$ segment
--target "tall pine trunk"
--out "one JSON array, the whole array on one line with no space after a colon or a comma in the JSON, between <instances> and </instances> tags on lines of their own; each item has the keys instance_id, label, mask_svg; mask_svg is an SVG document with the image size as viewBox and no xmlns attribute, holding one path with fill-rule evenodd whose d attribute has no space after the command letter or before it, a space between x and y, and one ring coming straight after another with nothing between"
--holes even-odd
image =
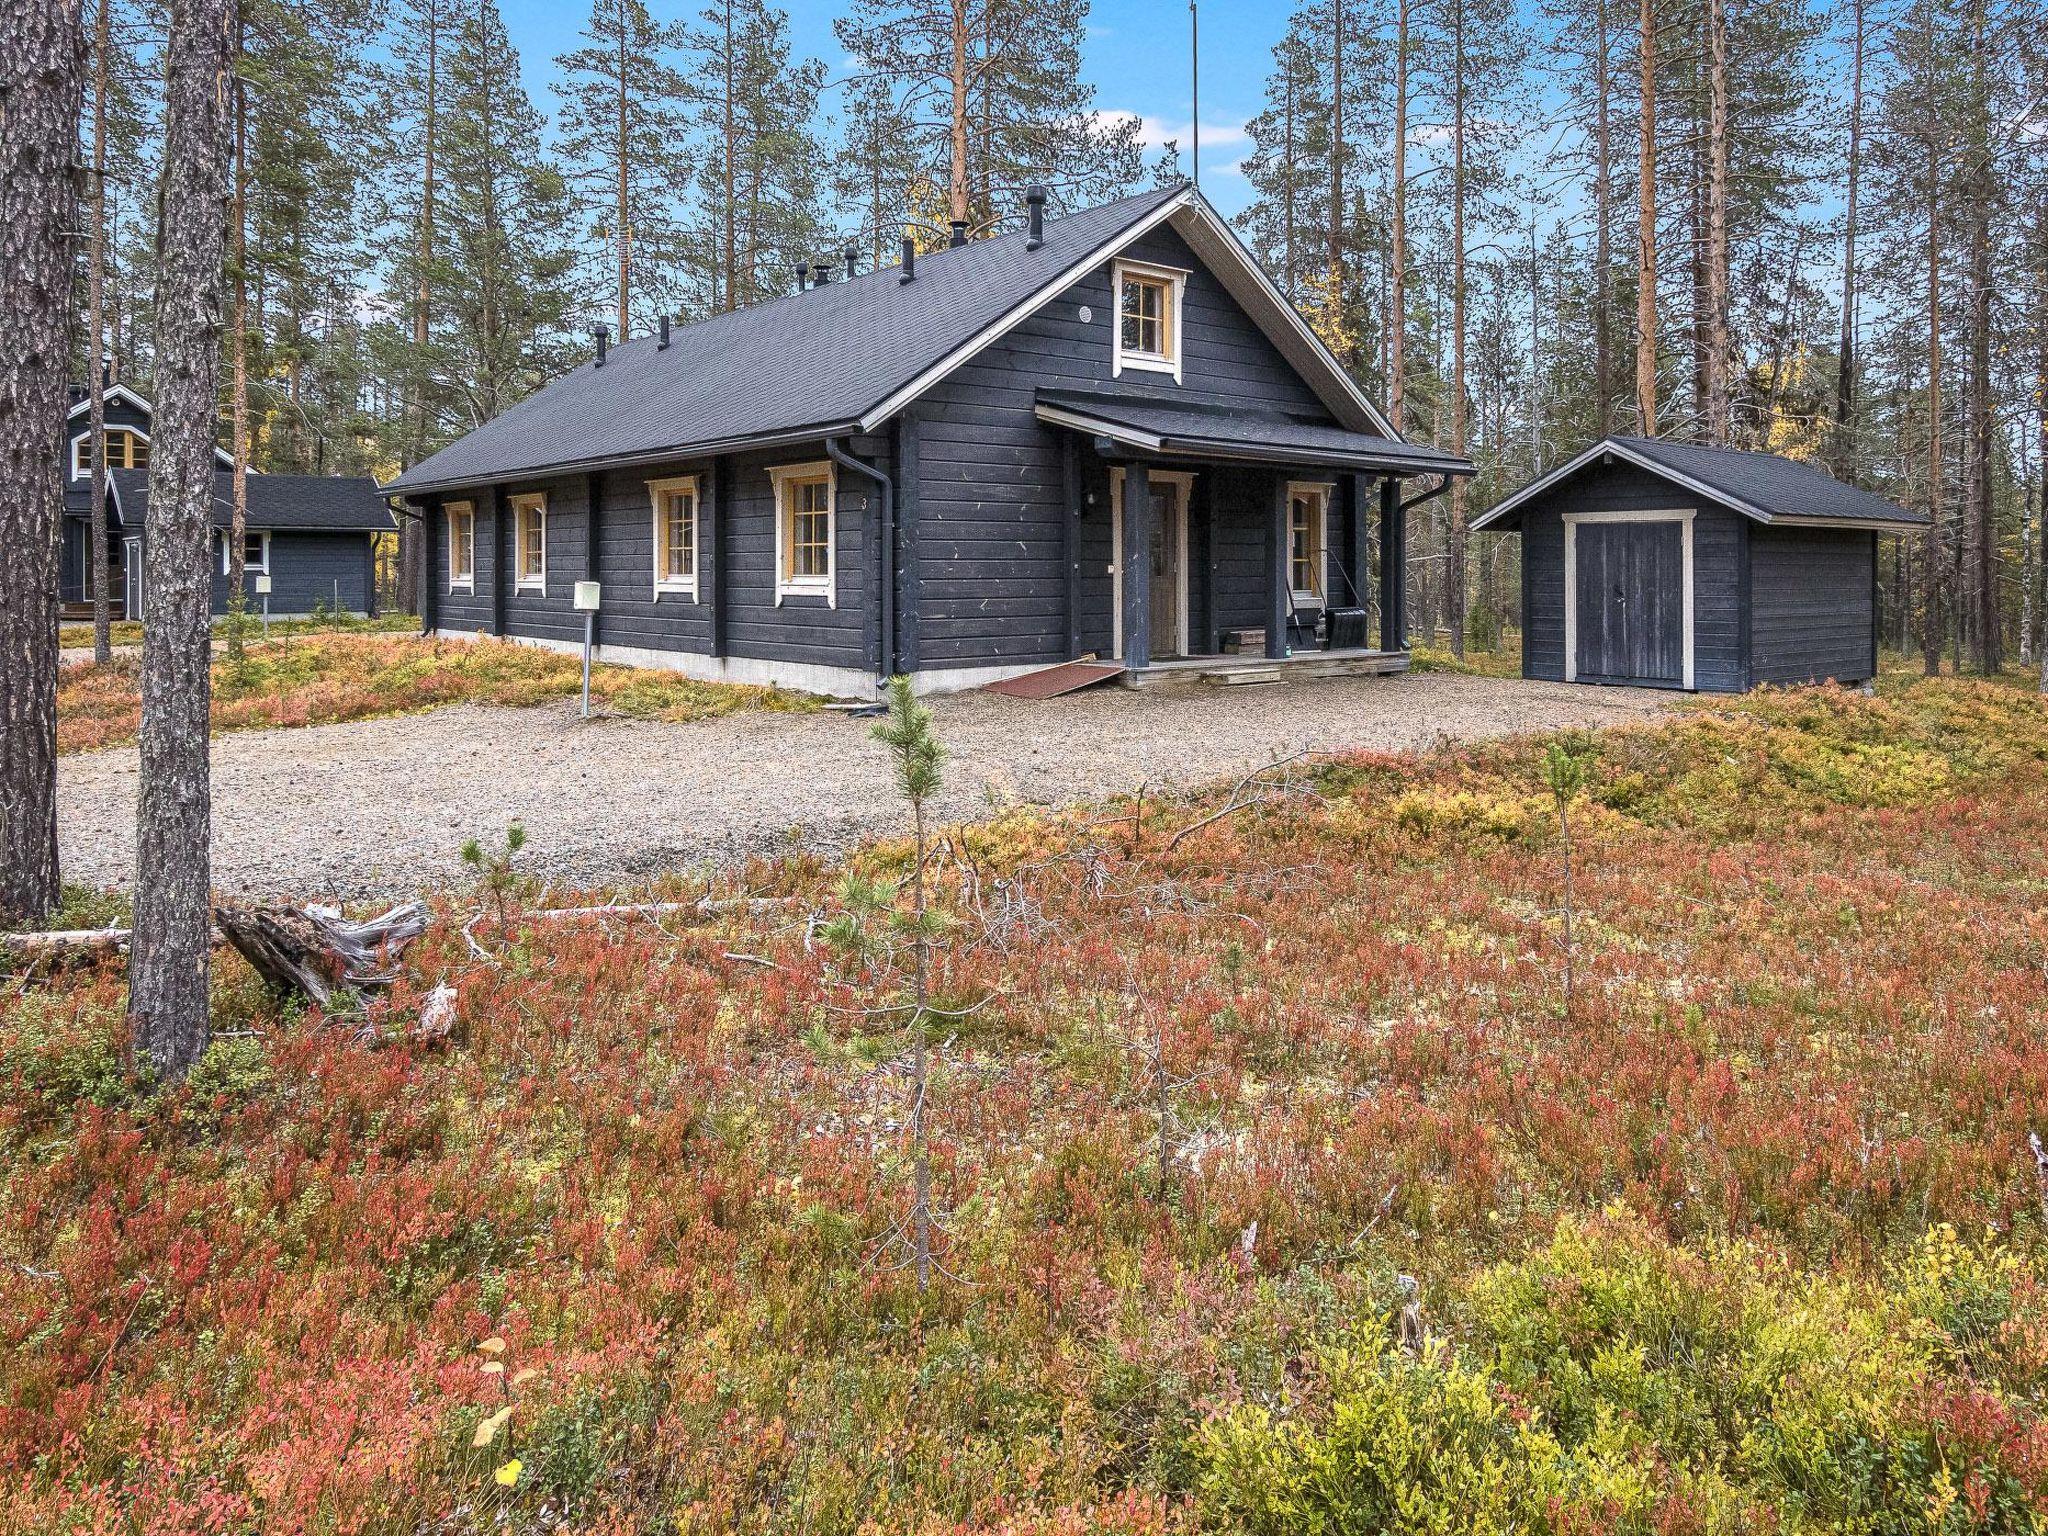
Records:
<instances>
[{"instance_id":1,"label":"tall pine trunk","mask_svg":"<svg viewBox=\"0 0 2048 1536\"><path fill-rule=\"evenodd\" d=\"M64 488L72 250L79 195L73 168L85 62L79 0L13 0L0 14L0 545L7 552L0 562L0 920L37 919L60 900L56 807L56 703L59 561Z\"/></svg>"},{"instance_id":2,"label":"tall pine trunk","mask_svg":"<svg viewBox=\"0 0 2048 1536\"><path fill-rule=\"evenodd\" d=\"M1463 458L1467 450L1466 328L1467 324L1465 14L1463 0L1452 0L1452 190L1452 337L1453 357L1451 403L1452 451ZM1451 480L1445 583L1452 655L1464 658L1467 613L1468 481L1460 475Z\"/></svg>"},{"instance_id":3,"label":"tall pine trunk","mask_svg":"<svg viewBox=\"0 0 2048 1536\"><path fill-rule=\"evenodd\" d=\"M111 601L107 519L107 474L105 462L105 381L101 361L106 352L106 255L107 100L111 77L111 0L99 0L95 33L93 103L92 222L88 263L88 326L90 345L86 361L86 381L89 391L88 437L92 456L87 543L89 594L92 603L94 658L100 665L111 661Z\"/></svg>"},{"instance_id":4,"label":"tall pine trunk","mask_svg":"<svg viewBox=\"0 0 2048 1536\"><path fill-rule=\"evenodd\" d=\"M130 1026L132 1042L161 1074L180 1077L203 1054L208 1041L210 792L208 758L210 633L208 548L214 468L213 424L218 385L230 124L228 107L235 8L232 0L171 0L165 58L167 80L157 246L155 411L146 530L145 608L135 909L130 970Z\"/></svg>"},{"instance_id":5,"label":"tall pine trunk","mask_svg":"<svg viewBox=\"0 0 2048 1536\"><path fill-rule=\"evenodd\" d=\"M1407 249L1407 153L1409 97L1409 29L1411 0L1397 0L1390 248L1389 256L1391 304L1388 316L1388 386L1391 423L1397 433L1406 430L1405 372Z\"/></svg>"},{"instance_id":6,"label":"tall pine trunk","mask_svg":"<svg viewBox=\"0 0 2048 1536\"><path fill-rule=\"evenodd\" d=\"M1928 355L1927 416L1927 510L1931 522L1924 537L1923 616L1922 642L1924 670L1928 676L1939 675L1943 641L1942 589L1944 582L1942 458L1943 438L1941 391L1941 334L1940 143L1937 128L1930 122L1927 141L1926 188L1927 237L1926 252Z\"/></svg>"},{"instance_id":7,"label":"tall pine trunk","mask_svg":"<svg viewBox=\"0 0 2048 1536\"><path fill-rule=\"evenodd\" d=\"M1596 102L1595 125L1595 282L1594 361L1597 433L1604 437L1613 431L1614 368L1613 350L1612 149L1609 0L1598 0L1594 66Z\"/></svg>"},{"instance_id":8,"label":"tall pine trunk","mask_svg":"<svg viewBox=\"0 0 2048 1536\"><path fill-rule=\"evenodd\" d=\"M1729 438L1732 406L1730 376L1731 346L1728 212L1730 145L1729 49L1726 0L1707 0L1709 95L1707 131L1706 226L1706 436L1709 443L1725 446Z\"/></svg>"},{"instance_id":9,"label":"tall pine trunk","mask_svg":"<svg viewBox=\"0 0 2048 1536\"><path fill-rule=\"evenodd\" d=\"M629 338L631 250L632 237L629 172L631 149L629 125L628 79L630 68L627 44L628 15L622 3L615 11L618 30L616 137L617 298L616 313L618 340L622 343Z\"/></svg>"},{"instance_id":10,"label":"tall pine trunk","mask_svg":"<svg viewBox=\"0 0 2048 1536\"><path fill-rule=\"evenodd\" d=\"M963 223L969 219L968 46L967 0L951 0L950 111L948 183L950 220Z\"/></svg>"},{"instance_id":11,"label":"tall pine trunk","mask_svg":"<svg viewBox=\"0 0 2048 1536\"><path fill-rule=\"evenodd\" d=\"M1639 0L1640 141L1639 146L1636 399L1639 434L1647 439L1657 437L1657 258L1656 235L1657 199L1657 142L1656 20L1653 0Z\"/></svg>"},{"instance_id":12,"label":"tall pine trunk","mask_svg":"<svg viewBox=\"0 0 2048 1536\"><path fill-rule=\"evenodd\" d=\"M1972 6L1971 173L1966 184L1970 200L1969 330L1971 348L1968 529L1969 569L1972 590L1968 605L1974 664L1981 673L1996 674L2002 667L1994 490L1994 403L1991 370L1991 199L1993 195L1988 91L1985 78L1986 18L1983 0Z\"/></svg>"},{"instance_id":13,"label":"tall pine trunk","mask_svg":"<svg viewBox=\"0 0 2048 1536\"><path fill-rule=\"evenodd\" d=\"M430 341L435 251L436 140L438 129L439 48L439 0L425 0L426 60L421 135L421 205L413 319L414 357L411 364L412 424L408 463L416 463L424 456L429 433L426 351ZM401 586L416 612L424 613L428 563L424 555L425 521L419 517L400 518Z\"/></svg>"},{"instance_id":14,"label":"tall pine trunk","mask_svg":"<svg viewBox=\"0 0 2048 1536\"><path fill-rule=\"evenodd\" d=\"M1851 95L1847 153L1841 318L1834 405L1834 467L1839 477L1854 481L1859 467L1854 424L1856 375L1857 259L1863 107L1863 78L1865 43L1864 0L1851 0L1852 27Z\"/></svg>"},{"instance_id":15,"label":"tall pine trunk","mask_svg":"<svg viewBox=\"0 0 2048 1536\"><path fill-rule=\"evenodd\" d=\"M239 73L246 51L246 17L236 5L234 76L231 83L233 114L233 159L230 222L232 246L233 314L231 337L232 393L232 498L225 564L228 610L227 640L229 653L239 659L243 643L241 620L245 604L248 461L250 454L248 341L248 218L247 89Z\"/></svg>"}]
</instances>

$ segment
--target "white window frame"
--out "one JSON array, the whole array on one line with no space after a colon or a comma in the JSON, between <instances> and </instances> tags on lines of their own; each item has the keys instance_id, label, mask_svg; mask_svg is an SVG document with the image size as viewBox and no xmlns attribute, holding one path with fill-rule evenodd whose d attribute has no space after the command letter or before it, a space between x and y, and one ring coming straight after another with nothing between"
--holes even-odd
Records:
<instances>
[{"instance_id":1,"label":"white window frame","mask_svg":"<svg viewBox=\"0 0 2048 1536\"><path fill-rule=\"evenodd\" d=\"M546 495L542 493L526 493L510 498L513 512L513 562L516 592L546 594L548 508ZM540 543L540 570L536 573L527 575L522 569L525 553L524 525L526 518L537 515L539 519Z\"/></svg>"},{"instance_id":2,"label":"white window frame","mask_svg":"<svg viewBox=\"0 0 2048 1536\"><path fill-rule=\"evenodd\" d=\"M245 538L256 538L260 541L261 556L260 563L244 559L244 572L268 574L270 570L270 531L266 529L245 528ZM231 530L222 527L220 535L221 571L222 576L229 575L231 570Z\"/></svg>"},{"instance_id":3,"label":"white window frame","mask_svg":"<svg viewBox=\"0 0 2048 1536\"><path fill-rule=\"evenodd\" d=\"M1113 374L1120 377L1127 369L1171 374L1176 383L1182 382L1184 353L1183 300L1188 270L1120 258L1112 262L1111 303L1114 353ZM1126 350L1123 340L1122 291L1127 275L1164 283L1168 289L1167 323L1169 332L1167 353L1157 354Z\"/></svg>"},{"instance_id":4,"label":"white window frame","mask_svg":"<svg viewBox=\"0 0 2048 1536\"><path fill-rule=\"evenodd\" d=\"M836 467L830 459L771 467L768 471L775 494L775 603L780 607L786 597L824 597L830 607L836 608L836 558L837 524ZM788 545L792 509L785 498L787 489L792 483L823 478L827 485L827 570L824 576L786 576Z\"/></svg>"},{"instance_id":5,"label":"white window frame","mask_svg":"<svg viewBox=\"0 0 2048 1536\"><path fill-rule=\"evenodd\" d=\"M654 600L658 602L663 594L680 595L695 601L699 593L698 579L701 557L701 523L702 507L697 475L685 475L647 481L651 510L651 551ZM663 542L666 523L664 499L667 495L685 493L691 498L690 538L691 574L687 577L674 577L667 574Z\"/></svg>"},{"instance_id":6,"label":"white window frame","mask_svg":"<svg viewBox=\"0 0 2048 1536\"><path fill-rule=\"evenodd\" d=\"M92 434L88 431L74 436L71 440L71 479L76 480L88 477L91 471L82 463L82 449L90 442ZM103 429L107 436L117 432L127 433L147 444L152 442L151 434L133 426L110 424Z\"/></svg>"},{"instance_id":7,"label":"white window frame","mask_svg":"<svg viewBox=\"0 0 2048 1536\"><path fill-rule=\"evenodd\" d=\"M1582 524L1647 523L1677 522L1681 528L1682 644L1682 688L1688 692L1696 689L1695 652L1694 537L1695 509L1623 510L1569 513L1562 514L1564 545L1564 675L1566 682L1578 681L1577 642L1577 528Z\"/></svg>"},{"instance_id":8,"label":"white window frame","mask_svg":"<svg viewBox=\"0 0 2048 1536\"><path fill-rule=\"evenodd\" d=\"M1317 511L1312 531L1313 573L1319 584L1316 590L1293 589L1292 594L1296 607L1327 607L1327 599L1323 587L1327 586L1328 570L1328 513L1335 491L1335 483L1319 481L1290 481L1286 489L1289 505L1289 573L1292 577L1292 502L1298 496L1314 496Z\"/></svg>"},{"instance_id":9,"label":"white window frame","mask_svg":"<svg viewBox=\"0 0 2048 1536\"><path fill-rule=\"evenodd\" d=\"M446 550L449 594L475 592L475 559L476 513L474 503L467 501L455 501L444 504L443 510L446 522ZM456 547L455 529L457 513L468 519L468 539L469 551L468 574L461 576L456 575L455 553Z\"/></svg>"},{"instance_id":10,"label":"white window frame","mask_svg":"<svg viewBox=\"0 0 2048 1536\"><path fill-rule=\"evenodd\" d=\"M1191 593L1188 554L1194 472L1151 469L1148 473L1150 483L1167 482L1176 487L1178 522L1178 565L1180 582L1175 655L1186 656L1191 651L1189 606ZM1123 627L1123 495L1126 472L1122 466L1112 466L1110 473L1112 560L1110 568L1112 583L1112 658L1121 659L1124 654Z\"/></svg>"}]
</instances>

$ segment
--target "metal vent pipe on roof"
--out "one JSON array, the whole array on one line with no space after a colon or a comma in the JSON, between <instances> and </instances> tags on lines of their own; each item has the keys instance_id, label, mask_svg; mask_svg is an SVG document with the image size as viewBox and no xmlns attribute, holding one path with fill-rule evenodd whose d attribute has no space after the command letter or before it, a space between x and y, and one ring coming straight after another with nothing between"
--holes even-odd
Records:
<instances>
[{"instance_id":1,"label":"metal vent pipe on roof","mask_svg":"<svg viewBox=\"0 0 2048 1536\"><path fill-rule=\"evenodd\" d=\"M659 319L658 328L658 349L665 349L670 343L670 317L664 313Z\"/></svg>"},{"instance_id":2,"label":"metal vent pipe on roof","mask_svg":"<svg viewBox=\"0 0 2048 1536\"><path fill-rule=\"evenodd\" d=\"M964 247L968 242L967 235L968 225L967 221L958 219L950 220L951 235L948 245L953 248Z\"/></svg>"},{"instance_id":3,"label":"metal vent pipe on roof","mask_svg":"<svg viewBox=\"0 0 2048 1536\"><path fill-rule=\"evenodd\" d=\"M1031 251L1040 248L1044 241L1043 222L1044 209L1047 199L1047 190L1041 186L1033 186L1027 190L1026 200L1028 209L1029 225L1026 249Z\"/></svg>"},{"instance_id":4,"label":"metal vent pipe on roof","mask_svg":"<svg viewBox=\"0 0 2048 1536\"><path fill-rule=\"evenodd\" d=\"M831 282L831 264L823 262L813 263L812 271L813 275L813 286L823 286Z\"/></svg>"},{"instance_id":5,"label":"metal vent pipe on roof","mask_svg":"<svg viewBox=\"0 0 2048 1536\"><path fill-rule=\"evenodd\" d=\"M859 247L850 241L842 250L847 279L851 279L856 273L859 254Z\"/></svg>"},{"instance_id":6,"label":"metal vent pipe on roof","mask_svg":"<svg viewBox=\"0 0 2048 1536\"><path fill-rule=\"evenodd\" d=\"M602 367L606 361L608 349L609 327L601 322L593 327L596 349L595 366Z\"/></svg>"},{"instance_id":7,"label":"metal vent pipe on roof","mask_svg":"<svg viewBox=\"0 0 2048 1536\"><path fill-rule=\"evenodd\" d=\"M901 241L901 269L899 283L908 284L915 280L915 263L916 249L914 239L906 235Z\"/></svg>"}]
</instances>

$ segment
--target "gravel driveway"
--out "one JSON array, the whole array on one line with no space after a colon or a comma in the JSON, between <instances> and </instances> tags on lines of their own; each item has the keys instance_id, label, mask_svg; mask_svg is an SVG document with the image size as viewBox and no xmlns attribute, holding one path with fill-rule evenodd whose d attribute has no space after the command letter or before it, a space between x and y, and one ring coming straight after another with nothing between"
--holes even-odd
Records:
<instances>
[{"instance_id":1,"label":"gravel driveway","mask_svg":"<svg viewBox=\"0 0 2048 1536\"><path fill-rule=\"evenodd\" d=\"M902 827L903 813L866 720L835 714L748 713L690 724L578 718L572 703L525 709L454 707L420 715L327 726L229 733L214 742L214 875L222 891L260 895L371 897L403 892L454 875L466 837L496 838L516 818L528 829L526 865L565 883L596 885L707 862L726 864L796 843L827 851ZM1620 722L1670 706L1672 694L1434 674L1228 687L1179 682L1133 691L1111 686L1039 704L978 692L935 699L936 726L951 755L942 811L955 819L1016 802L1054 804L1227 777L1295 748L1406 750L1438 738L1477 739L1535 729ZM127 747L60 759L60 836L67 879L122 886L132 880L137 752Z\"/></svg>"}]
</instances>

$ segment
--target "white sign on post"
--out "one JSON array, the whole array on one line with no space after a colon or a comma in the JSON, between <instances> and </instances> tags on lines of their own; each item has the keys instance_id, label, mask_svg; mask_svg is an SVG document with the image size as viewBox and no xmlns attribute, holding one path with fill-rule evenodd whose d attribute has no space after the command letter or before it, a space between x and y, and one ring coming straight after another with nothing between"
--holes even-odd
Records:
<instances>
[{"instance_id":1,"label":"white sign on post","mask_svg":"<svg viewBox=\"0 0 2048 1536\"><path fill-rule=\"evenodd\" d=\"M574 586L574 610L584 613L585 621L582 678L582 716L587 719L590 712L590 680L594 633L594 620L600 604L600 582L579 579Z\"/></svg>"}]
</instances>

